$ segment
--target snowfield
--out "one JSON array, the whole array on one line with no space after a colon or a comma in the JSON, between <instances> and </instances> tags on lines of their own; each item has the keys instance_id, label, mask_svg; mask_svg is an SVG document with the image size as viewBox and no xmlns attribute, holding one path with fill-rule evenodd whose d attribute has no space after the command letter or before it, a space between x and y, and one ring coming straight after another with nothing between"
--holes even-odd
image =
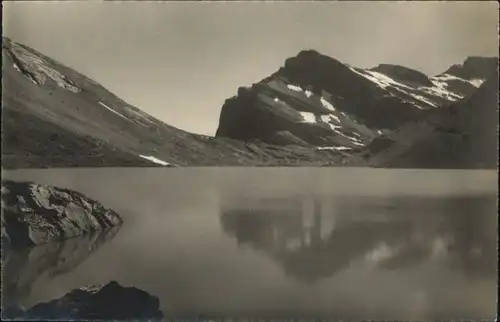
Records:
<instances>
[{"instance_id":1,"label":"snowfield","mask_svg":"<svg viewBox=\"0 0 500 322\"><path fill-rule=\"evenodd\" d=\"M348 67L354 72L371 81L384 90L392 89L411 97L418 102L426 104L426 106L438 107L440 105L431 99L432 96L452 102L454 102L464 98L463 96L448 89L448 85L447 81L459 81L468 83L478 88L484 81L483 79L473 79L469 80L448 74L444 74L430 77L430 81L435 85L431 87L424 86L418 87L412 87L398 82L390 77L378 72L366 70L360 71L352 67ZM428 108L411 102L417 107L421 109ZM415 93L415 91L430 96L429 98Z\"/></svg>"},{"instance_id":2,"label":"snowfield","mask_svg":"<svg viewBox=\"0 0 500 322\"><path fill-rule=\"evenodd\" d=\"M472 85L476 87L478 87L483 84L485 80L483 79L470 79L470 80L448 74L440 74L442 75L437 75L429 78L432 80L434 80L443 82L452 80L470 83Z\"/></svg>"}]
</instances>

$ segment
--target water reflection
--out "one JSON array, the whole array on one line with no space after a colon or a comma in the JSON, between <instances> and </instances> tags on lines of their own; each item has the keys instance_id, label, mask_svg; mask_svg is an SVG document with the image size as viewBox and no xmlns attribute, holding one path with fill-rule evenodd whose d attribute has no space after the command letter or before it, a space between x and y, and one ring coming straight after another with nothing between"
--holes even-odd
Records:
<instances>
[{"instance_id":1,"label":"water reflection","mask_svg":"<svg viewBox=\"0 0 500 322\"><path fill-rule=\"evenodd\" d=\"M379 198L370 197L342 198L311 198L296 196L292 198L275 199L271 198L238 199L222 206L220 217L221 225L224 232L235 239L239 245L247 245L268 255L281 265L287 274L305 282L312 282L332 276L356 263L365 266L388 270L398 270L434 263L471 277L480 275L489 277L496 275L496 196L476 196L441 198L406 196Z\"/></svg>"},{"instance_id":2,"label":"water reflection","mask_svg":"<svg viewBox=\"0 0 500 322\"><path fill-rule=\"evenodd\" d=\"M24 249L10 250L2 253L2 270L3 274L2 279L2 307L21 303L30 296L33 285L43 276L49 280L51 280L57 276L68 273L84 262L87 258L105 244L114 238L121 227L117 226L105 232L88 234L63 241L47 243Z\"/></svg>"}]
</instances>

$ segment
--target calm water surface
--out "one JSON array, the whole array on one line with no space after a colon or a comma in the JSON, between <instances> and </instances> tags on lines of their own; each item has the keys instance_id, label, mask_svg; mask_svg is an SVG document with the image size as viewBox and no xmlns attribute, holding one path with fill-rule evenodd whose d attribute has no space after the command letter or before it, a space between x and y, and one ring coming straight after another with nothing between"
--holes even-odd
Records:
<instances>
[{"instance_id":1,"label":"calm water surface","mask_svg":"<svg viewBox=\"0 0 500 322\"><path fill-rule=\"evenodd\" d=\"M139 169L94 169L22 170L3 173L6 178L33 181L77 190L119 212L126 222L121 229L99 236L88 236L4 254L4 300L28 306L61 296L73 288L116 280L122 284L141 288L160 298L162 308L167 316L219 315L237 317L322 317L352 319L494 319L496 311L497 231L497 175L495 171L392 170L320 168L215 168Z\"/></svg>"}]
</instances>

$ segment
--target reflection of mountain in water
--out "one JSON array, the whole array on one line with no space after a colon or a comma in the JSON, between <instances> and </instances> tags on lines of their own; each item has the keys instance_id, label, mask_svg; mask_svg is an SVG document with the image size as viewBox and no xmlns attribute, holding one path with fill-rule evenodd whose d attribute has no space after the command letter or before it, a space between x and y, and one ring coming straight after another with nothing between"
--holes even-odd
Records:
<instances>
[{"instance_id":1,"label":"reflection of mountain in water","mask_svg":"<svg viewBox=\"0 0 500 322\"><path fill-rule=\"evenodd\" d=\"M58 242L52 242L43 244L29 248L14 250L10 250L2 254L2 268L3 272L2 281L2 305L3 307L18 303L30 295L31 289L36 280L45 275L50 279L62 274L70 272L82 263L93 253L107 242L113 239L119 231L120 225L105 232L92 234L88 234Z\"/></svg>"},{"instance_id":2,"label":"reflection of mountain in water","mask_svg":"<svg viewBox=\"0 0 500 322\"><path fill-rule=\"evenodd\" d=\"M281 264L287 273L305 281L311 281L332 276L356 261L386 269L402 269L437 260L453 270L458 270L465 274L496 274L495 252L496 248L496 197L480 197L455 197L451 198L409 197L376 198L364 197L321 200L307 200L303 198L239 200L236 204L224 206L221 211L221 225L226 234L235 238L239 244L247 244L256 249L267 253Z\"/></svg>"}]
</instances>

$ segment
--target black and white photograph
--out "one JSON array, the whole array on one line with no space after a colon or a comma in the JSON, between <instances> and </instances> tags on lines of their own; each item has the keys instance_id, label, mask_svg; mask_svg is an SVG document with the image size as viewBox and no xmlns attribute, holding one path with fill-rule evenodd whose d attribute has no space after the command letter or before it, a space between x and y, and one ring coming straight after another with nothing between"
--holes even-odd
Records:
<instances>
[{"instance_id":1,"label":"black and white photograph","mask_svg":"<svg viewBox=\"0 0 500 322\"><path fill-rule=\"evenodd\" d=\"M129 1L100 0L62 1L10 1L2 3L1 214L1 314L2 320L123 321L298 319L340 321L420 321L497 320L498 265L499 5L497 1Z\"/></svg>"}]
</instances>

